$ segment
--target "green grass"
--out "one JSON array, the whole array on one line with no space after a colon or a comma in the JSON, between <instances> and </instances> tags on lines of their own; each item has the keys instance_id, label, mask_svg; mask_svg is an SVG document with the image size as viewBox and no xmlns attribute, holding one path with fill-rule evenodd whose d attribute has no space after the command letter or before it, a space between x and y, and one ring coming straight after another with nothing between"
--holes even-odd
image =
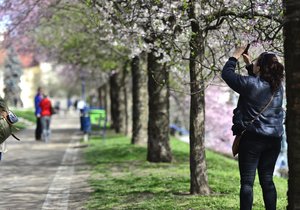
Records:
<instances>
[{"instance_id":1,"label":"green grass","mask_svg":"<svg viewBox=\"0 0 300 210\"><path fill-rule=\"evenodd\" d=\"M36 118L33 110L29 109L24 110L26 109L22 110L13 110L13 111L19 118L23 118L31 122L35 122L36 120Z\"/></svg>"},{"instance_id":2,"label":"green grass","mask_svg":"<svg viewBox=\"0 0 300 210\"><path fill-rule=\"evenodd\" d=\"M95 190L87 204L87 209L151 209L155 210L159 209L163 210L184 209L215 210L231 210L238 209L239 201L239 177L237 161L209 151L206 152L207 159L209 183L213 193L209 196L205 196L189 195L189 145L174 139L170 140L174 159L173 163L150 163L145 161L146 153L146 148L135 146L130 144L130 139L126 137L114 135L109 137L105 140L95 138L91 140L90 145L86 150L85 155L87 162L93 166L93 171L90 183ZM284 209L287 204L286 197L287 185L287 181L281 178L275 177L275 183L277 187L278 197L278 202L277 209ZM256 178L254 190L254 210L264 209L261 190Z\"/></svg>"},{"instance_id":3,"label":"green grass","mask_svg":"<svg viewBox=\"0 0 300 210\"><path fill-rule=\"evenodd\" d=\"M19 122L16 123L15 126L16 127L19 129L23 129L27 127L26 123L21 119L23 119L30 122L34 123L36 122L36 118L33 110L29 109L23 109L25 110L18 109L14 109L16 110L12 110L18 117L20 119Z\"/></svg>"}]
</instances>

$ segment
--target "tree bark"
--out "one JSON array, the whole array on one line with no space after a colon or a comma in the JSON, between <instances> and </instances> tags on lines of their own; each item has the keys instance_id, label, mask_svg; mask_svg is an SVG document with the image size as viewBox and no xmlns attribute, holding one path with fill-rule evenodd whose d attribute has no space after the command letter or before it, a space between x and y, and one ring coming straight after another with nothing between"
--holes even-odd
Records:
<instances>
[{"instance_id":1,"label":"tree bark","mask_svg":"<svg viewBox=\"0 0 300 210\"><path fill-rule=\"evenodd\" d=\"M99 87L98 88L98 106L104 109L106 109L106 84L103 85Z\"/></svg>"},{"instance_id":2,"label":"tree bark","mask_svg":"<svg viewBox=\"0 0 300 210\"><path fill-rule=\"evenodd\" d=\"M191 22L192 34L190 42L190 61L189 65L190 73L190 87L191 95L190 118L190 194L209 194L210 192L208 182L205 152L205 147L204 143L205 137L205 92L205 85L204 81L202 77L202 68L198 66L196 61L202 61L202 58L204 51L202 33L196 20L195 15L195 8L194 1L191 0L189 3L189 9L188 11Z\"/></svg>"},{"instance_id":3,"label":"tree bark","mask_svg":"<svg viewBox=\"0 0 300 210\"><path fill-rule=\"evenodd\" d=\"M127 135L128 135L129 121L128 104L128 98L127 89L128 91L127 85L128 81L127 80L127 74L128 76L127 68L128 62L127 60L123 68L122 79L122 85L123 97L121 97L121 101L123 102L124 106L124 124L121 125L122 129L124 130L124 134Z\"/></svg>"},{"instance_id":4,"label":"tree bark","mask_svg":"<svg viewBox=\"0 0 300 210\"><path fill-rule=\"evenodd\" d=\"M119 103L119 99L118 101L119 95L119 88L117 80L118 73L116 72L115 72L111 74L109 78L110 90L111 111L111 128L116 129L117 123L117 118L118 112L117 114ZM116 125L115 123L116 121Z\"/></svg>"},{"instance_id":5,"label":"tree bark","mask_svg":"<svg viewBox=\"0 0 300 210\"><path fill-rule=\"evenodd\" d=\"M286 129L288 148L288 163L289 167L288 190L288 203L287 210L293 210L300 209L300 161L299 163L300 157L300 118L300 62L300 35L300 4L299 0L285 0L284 5L285 9L284 42L286 77L287 112L286 123Z\"/></svg>"},{"instance_id":6,"label":"tree bark","mask_svg":"<svg viewBox=\"0 0 300 210\"><path fill-rule=\"evenodd\" d=\"M116 133L125 133L125 117L126 113L125 108L125 99L123 87L123 71L120 72L115 72L111 75L110 76L110 89L111 109L111 114L112 120L111 125L114 129Z\"/></svg>"},{"instance_id":7,"label":"tree bark","mask_svg":"<svg viewBox=\"0 0 300 210\"><path fill-rule=\"evenodd\" d=\"M169 91L168 87L169 77L168 73L166 70L166 65L158 63L159 58L155 57L154 52L150 52L148 55L148 79L149 109L148 132L148 145L147 160L151 162L172 162L172 157L171 150L169 144Z\"/></svg>"},{"instance_id":8,"label":"tree bark","mask_svg":"<svg viewBox=\"0 0 300 210\"><path fill-rule=\"evenodd\" d=\"M20 89L19 85L21 81L20 79L23 73L23 70L19 59L17 54L14 49L13 47L7 49L7 56L4 63L4 70L3 74L4 80L3 78L4 86L4 90L3 88L4 94L4 99L9 105L17 107L22 107L23 103L20 97L21 91L21 87Z\"/></svg>"},{"instance_id":9,"label":"tree bark","mask_svg":"<svg viewBox=\"0 0 300 210\"><path fill-rule=\"evenodd\" d=\"M98 101L99 99L98 105L100 108L105 110L106 116L106 122L109 118L108 107L108 84L106 83L102 85L103 86L98 87Z\"/></svg>"},{"instance_id":10,"label":"tree bark","mask_svg":"<svg viewBox=\"0 0 300 210\"><path fill-rule=\"evenodd\" d=\"M145 69L141 69L140 58L139 56L135 56L132 60L131 64L132 78L132 103L133 101L132 108L132 137L131 142L132 144L145 145L147 142L147 124L148 118L147 113L148 115L147 108L147 98L148 100L147 91L147 85L146 87L147 76L144 70Z\"/></svg>"}]
</instances>

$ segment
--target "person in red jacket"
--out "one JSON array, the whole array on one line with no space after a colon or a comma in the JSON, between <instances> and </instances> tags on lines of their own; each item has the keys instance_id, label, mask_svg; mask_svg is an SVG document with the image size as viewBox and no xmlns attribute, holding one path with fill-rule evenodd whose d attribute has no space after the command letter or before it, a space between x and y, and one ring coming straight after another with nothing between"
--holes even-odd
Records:
<instances>
[{"instance_id":1,"label":"person in red jacket","mask_svg":"<svg viewBox=\"0 0 300 210\"><path fill-rule=\"evenodd\" d=\"M42 130L42 140L43 140L48 143L50 135L51 130L50 132L51 115L53 114L52 111L52 105L50 99L46 96L48 95L44 95L44 96L39 105L41 109L41 116Z\"/></svg>"}]
</instances>

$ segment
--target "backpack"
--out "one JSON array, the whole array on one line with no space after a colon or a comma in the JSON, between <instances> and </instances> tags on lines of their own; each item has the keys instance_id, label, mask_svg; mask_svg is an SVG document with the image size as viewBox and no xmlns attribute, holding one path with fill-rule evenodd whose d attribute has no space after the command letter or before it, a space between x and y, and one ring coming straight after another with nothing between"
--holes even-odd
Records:
<instances>
[{"instance_id":1,"label":"backpack","mask_svg":"<svg viewBox=\"0 0 300 210\"><path fill-rule=\"evenodd\" d=\"M12 133L13 129L13 124L17 122L18 120L17 116L11 111L8 108L5 101L0 96L0 144L2 144L11 134L15 139L19 140L21 140Z\"/></svg>"}]
</instances>

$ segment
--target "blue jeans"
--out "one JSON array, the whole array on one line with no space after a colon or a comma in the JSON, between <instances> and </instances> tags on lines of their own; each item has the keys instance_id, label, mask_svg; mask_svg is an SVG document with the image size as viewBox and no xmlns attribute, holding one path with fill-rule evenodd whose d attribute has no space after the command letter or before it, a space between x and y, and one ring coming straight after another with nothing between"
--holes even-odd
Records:
<instances>
[{"instance_id":1,"label":"blue jeans","mask_svg":"<svg viewBox=\"0 0 300 210\"><path fill-rule=\"evenodd\" d=\"M49 116L43 116L41 117L42 131L42 139L46 142L50 141L49 140L50 134L50 127L51 117Z\"/></svg>"},{"instance_id":2,"label":"blue jeans","mask_svg":"<svg viewBox=\"0 0 300 210\"><path fill-rule=\"evenodd\" d=\"M259 181L262 189L265 206L266 210L276 210L277 194L275 186L273 180L273 174L276 161L280 152L281 144L281 138L268 137L250 133L245 132L242 137L239 148L239 154L238 158L239 164L240 176L241 180L240 181L241 185L240 192L240 210L251 210L253 202L253 186L255 178L256 173L256 169L258 169Z\"/></svg>"}]
</instances>

